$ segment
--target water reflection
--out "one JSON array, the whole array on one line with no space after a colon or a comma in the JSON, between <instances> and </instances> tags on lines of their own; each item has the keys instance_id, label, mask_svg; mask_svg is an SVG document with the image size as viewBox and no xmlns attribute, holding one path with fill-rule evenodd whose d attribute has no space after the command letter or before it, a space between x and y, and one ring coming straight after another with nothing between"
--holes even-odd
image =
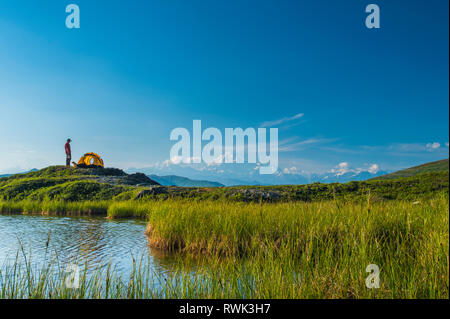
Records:
<instances>
[{"instance_id":1,"label":"water reflection","mask_svg":"<svg viewBox=\"0 0 450 319\"><path fill-rule=\"evenodd\" d=\"M112 264L123 277L129 276L133 266L133 257L138 260L143 260L145 264L148 264L152 273L163 275L169 272L174 272L181 265L178 257L149 248L145 234L145 222L132 220L114 221L98 217L63 217L16 215L0 215L0 266L14 263L18 252L22 255L22 249L30 257L32 265L38 265L55 258L60 265L75 261L86 261L91 268L101 265Z\"/></svg>"}]
</instances>

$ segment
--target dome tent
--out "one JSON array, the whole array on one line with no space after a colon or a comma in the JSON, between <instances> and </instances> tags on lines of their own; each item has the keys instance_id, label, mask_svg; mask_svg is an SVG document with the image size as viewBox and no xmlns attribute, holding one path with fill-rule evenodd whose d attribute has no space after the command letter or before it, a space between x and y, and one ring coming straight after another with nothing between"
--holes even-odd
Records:
<instances>
[{"instance_id":1,"label":"dome tent","mask_svg":"<svg viewBox=\"0 0 450 319\"><path fill-rule=\"evenodd\" d=\"M91 168L100 167L104 168L104 163L100 156L97 154L93 152L89 152L89 153L84 154L79 160L77 164L73 163L74 167L83 168Z\"/></svg>"}]
</instances>

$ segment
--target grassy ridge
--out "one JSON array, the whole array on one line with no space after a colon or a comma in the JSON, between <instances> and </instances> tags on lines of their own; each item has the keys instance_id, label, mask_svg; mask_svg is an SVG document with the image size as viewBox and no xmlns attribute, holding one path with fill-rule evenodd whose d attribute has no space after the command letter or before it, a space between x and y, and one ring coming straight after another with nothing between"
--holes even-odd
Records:
<instances>
[{"instance_id":1,"label":"grassy ridge","mask_svg":"<svg viewBox=\"0 0 450 319\"><path fill-rule=\"evenodd\" d=\"M380 180L393 179L405 177L410 177L428 173L445 172L449 173L449 159L445 159L438 161L427 163L417 166L409 168L392 173L373 178L373 180Z\"/></svg>"},{"instance_id":2,"label":"grassy ridge","mask_svg":"<svg viewBox=\"0 0 450 319\"><path fill-rule=\"evenodd\" d=\"M437 191L448 191L449 176L448 172L431 172L416 176L396 179L351 182L343 184L337 183L327 184L315 183L307 185L216 187L212 188L200 187L161 187L164 191L145 195L144 199L152 200L157 199L221 200L232 201L257 202L261 201L272 202L313 201L331 200L337 198L349 200L358 200L370 193L372 197L381 200L405 199L410 200L427 197L432 198ZM99 201L112 200L119 201L135 199L138 193L150 187L141 185L148 177L128 175L117 169L78 169L59 167L48 168L38 171L0 179L0 200L9 201Z\"/></svg>"}]
</instances>

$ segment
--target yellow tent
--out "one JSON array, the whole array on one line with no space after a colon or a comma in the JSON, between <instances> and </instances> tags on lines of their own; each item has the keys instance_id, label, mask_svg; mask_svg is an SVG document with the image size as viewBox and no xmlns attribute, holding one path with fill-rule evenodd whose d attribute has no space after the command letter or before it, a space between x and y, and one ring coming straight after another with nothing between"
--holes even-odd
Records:
<instances>
[{"instance_id":1,"label":"yellow tent","mask_svg":"<svg viewBox=\"0 0 450 319\"><path fill-rule=\"evenodd\" d=\"M104 167L104 163L100 156L98 154L91 152L84 154L84 156L80 158L80 159L76 165L83 165L90 166L92 165L97 166Z\"/></svg>"}]
</instances>

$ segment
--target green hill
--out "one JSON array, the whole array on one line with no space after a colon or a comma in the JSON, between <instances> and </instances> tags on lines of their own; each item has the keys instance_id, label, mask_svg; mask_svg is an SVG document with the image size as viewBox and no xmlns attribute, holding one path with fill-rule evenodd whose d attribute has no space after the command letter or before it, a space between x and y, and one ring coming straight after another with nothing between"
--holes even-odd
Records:
<instances>
[{"instance_id":1,"label":"green hill","mask_svg":"<svg viewBox=\"0 0 450 319\"><path fill-rule=\"evenodd\" d=\"M0 200L54 200L80 201L85 200L108 200L126 191L140 187L156 186L160 184L141 173L127 174L121 170L116 168L76 168L61 166L53 166L23 174L18 174L7 177L0 178Z\"/></svg>"},{"instance_id":2,"label":"green hill","mask_svg":"<svg viewBox=\"0 0 450 319\"><path fill-rule=\"evenodd\" d=\"M142 173L128 174L119 169L113 168L84 169L78 168L69 168L62 166L55 166L24 174L20 174L0 179L0 201L16 202L21 201L63 201L67 202L92 201L165 199L210 200L242 201L247 202L263 202L313 201L332 200L336 198L351 200L366 198L369 193L372 199L387 200L394 200L398 199L413 200L428 197L432 197L441 192L448 192L449 178L449 171L430 171L415 176L329 184L317 183L305 185L253 186L219 187L194 187L162 186Z\"/></svg>"},{"instance_id":3,"label":"green hill","mask_svg":"<svg viewBox=\"0 0 450 319\"><path fill-rule=\"evenodd\" d=\"M449 172L449 159L446 159L427 163L421 165L409 168L392 173L376 177L371 180L382 180L395 179L405 177L410 177L419 175L427 173L440 172Z\"/></svg>"}]
</instances>

